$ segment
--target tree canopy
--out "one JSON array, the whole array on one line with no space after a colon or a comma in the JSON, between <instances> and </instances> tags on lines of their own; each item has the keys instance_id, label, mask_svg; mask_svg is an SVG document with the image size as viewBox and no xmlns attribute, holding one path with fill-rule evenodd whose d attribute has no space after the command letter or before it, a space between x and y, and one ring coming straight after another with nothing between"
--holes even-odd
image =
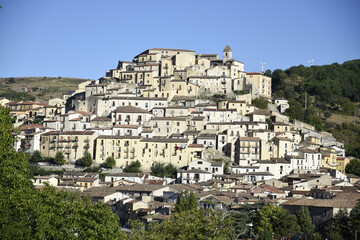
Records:
<instances>
[{"instance_id":1,"label":"tree canopy","mask_svg":"<svg viewBox=\"0 0 360 240\"><path fill-rule=\"evenodd\" d=\"M80 162L82 166L89 167L92 165L93 161L91 154L89 152L85 152L84 156L81 158Z\"/></svg>"},{"instance_id":2,"label":"tree canopy","mask_svg":"<svg viewBox=\"0 0 360 240\"><path fill-rule=\"evenodd\" d=\"M116 162L114 158L112 157L107 157L104 163L103 164L104 167L109 168L113 168L115 166Z\"/></svg>"},{"instance_id":3,"label":"tree canopy","mask_svg":"<svg viewBox=\"0 0 360 240\"><path fill-rule=\"evenodd\" d=\"M315 230L315 226L312 221L308 207L302 206L298 212L296 214L297 223L299 226L302 233L304 234L305 238L305 239L309 239L309 240L314 238Z\"/></svg>"},{"instance_id":4,"label":"tree canopy","mask_svg":"<svg viewBox=\"0 0 360 240\"><path fill-rule=\"evenodd\" d=\"M167 164L166 167L164 163L153 163L155 164L151 167L151 171L152 175L160 177L163 177L176 178L177 171L176 167L175 167L171 164Z\"/></svg>"},{"instance_id":5,"label":"tree canopy","mask_svg":"<svg viewBox=\"0 0 360 240\"><path fill-rule=\"evenodd\" d=\"M44 159L40 151L39 150L35 150L32 155L30 159L30 161L35 162L40 162L44 161Z\"/></svg>"},{"instance_id":6,"label":"tree canopy","mask_svg":"<svg viewBox=\"0 0 360 240\"><path fill-rule=\"evenodd\" d=\"M124 172L133 173L141 173L142 171L140 170L141 164L139 160L137 160L133 162L123 169Z\"/></svg>"},{"instance_id":7,"label":"tree canopy","mask_svg":"<svg viewBox=\"0 0 360 240\"><path fill-rule=\"evenodd\" d=\"M261 97L257 98L255 98L252 102L252 104L261 109L267 109L268 107L268 103L269 103L265 98Z\"/></svg>"},{"instance_id":8,"label":"tree canopy","mask_svg":"<svg viewBox=\"0 0 360 240\"><path fill-rule=\"evenodd\" d=\"M54 161L54 163L61 165L65 164L66 162L65 156L64 156L63 152L58 151L55 156Z\"/></svg>"},{"instance_id":9,"label":"tree canopy","mask_svg":"<svg viewBox=\"0 0 360 240\"><path fill-rule=\"evenodd\" d=\"M178 197L177 202L175 206L175 212L192 211L194 211L198 209L198 205L197 200L193 191L188 191L186 190Z\"/></svg>"},{"instance_id":10,"label":"tree canopy","mask_svg":"<svg viewBox=\"0 0 360 240\"><path fill-rule=\"evenodd\" d=\"M125 235L120 229L118 222L117 215L113 214L110 208L104 204L100 203L94 204L88 199L83 199L76 193L65 191L59 191L52 187L48 186L40 190L35 189L31 182L28 160L28 156L22 152L16 152L13 147L14 140L13 133L18 131L12 126L12 118L9 114L9 110L0 106L0 217L0 235L2 239L110 239L125 239Z\"/></svg>"},{"instance_id":11,"label":"tree canopy","mask_svg":"<svg viewBox=\"0 0 360 240\"><path fill-rule=\"evenodd\" d=\"M277 237L281 237L286 236L290 234L298 233L300 229L296 221L296 217L292 215L285 210L281 206L277 207L272 204L268 204L257 211L256 215L254 217L254 228L256 232L259 236L264 235L265 232L272 232Z\"/></svg>"}]
</instances>

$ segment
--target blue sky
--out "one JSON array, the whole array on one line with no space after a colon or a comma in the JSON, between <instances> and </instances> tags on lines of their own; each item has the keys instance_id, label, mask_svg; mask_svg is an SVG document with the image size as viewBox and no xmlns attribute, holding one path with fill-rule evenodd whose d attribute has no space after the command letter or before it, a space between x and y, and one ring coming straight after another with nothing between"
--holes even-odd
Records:
<instances>
[{"instance_id":1,"label":"blue sky","mask_svg":"<svg viewBox=\"0 0 360 240\"><path fill-rule=\"evenodd\" d=\"M202 0L182 1L139 0L135 1L101 0L0 0L3 7L0 11L0 77L51 76L74 77L96 79L104 75L106 70L116 67L118 60L131 61L135 55L149 48L177 48L194 50L198 53L220 53L228 43L234 52L232 57L245 63L245 71L261 71L260 61L267 63L264 68L273 70L278 68L285 69L294 65L309 65L308 60L314 58L315 65L332 64L360 58L360 1L356 0L304 0L300 1L282 0L249 0L219 1Z\"/></svg>"}]
</instances>

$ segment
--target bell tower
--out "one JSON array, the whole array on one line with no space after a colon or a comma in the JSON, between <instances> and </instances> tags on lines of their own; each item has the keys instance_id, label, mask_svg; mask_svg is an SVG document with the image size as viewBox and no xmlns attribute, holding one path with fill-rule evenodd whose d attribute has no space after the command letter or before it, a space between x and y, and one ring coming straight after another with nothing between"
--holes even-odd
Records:
<instances>
[{"instance_id":1,"label":"bell tower","mask_svg":"<svg viewBox=\"0 0 360 240\"><path fill-rule=\"evenodd\" d=\"M224 63L231 59L232 59L232 51L230 47L229 46L228 44L224 49L223 52L223 61Z\"/></svg>"}]
</instances>

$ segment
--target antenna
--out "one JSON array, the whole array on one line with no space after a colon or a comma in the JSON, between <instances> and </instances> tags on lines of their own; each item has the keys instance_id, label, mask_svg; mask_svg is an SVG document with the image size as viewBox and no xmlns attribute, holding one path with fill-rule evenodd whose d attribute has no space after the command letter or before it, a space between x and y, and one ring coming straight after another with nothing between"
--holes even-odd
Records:
<instances>
[{"instance_id":1,"label":"antenna","mask_svg":"<svg viewBox=\"0 0 360 240\"><path fill-rule=\"evenodd\" d=\"M311 64L309 65L312 66L314 62L314 59L307 61Z\"/></svg>"},{"instance_id":2,"label":"antenna","mask_svg":"<svg viewBox=\"0 0 360 240\"><path fill-rule=\"evenodd\" d=\"M264 62L259 62L262 66L262 74L264 72L263 69L263 68L266 63Z\"/></svg>"}]
</instances>

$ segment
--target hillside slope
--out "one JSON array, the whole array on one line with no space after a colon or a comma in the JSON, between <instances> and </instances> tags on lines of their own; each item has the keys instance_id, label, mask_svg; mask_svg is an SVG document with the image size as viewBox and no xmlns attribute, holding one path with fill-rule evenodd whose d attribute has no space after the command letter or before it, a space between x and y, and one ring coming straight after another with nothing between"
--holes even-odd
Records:
<instances>
[{"instance_id":1,"label":"hillside slope","mask_svg":"<svg viewBox=\"0 0 360 240\"><path fill-rule=\"evenodd\" d=\"M7 98L11 100L34 100L42 102L45 102L49 99L54 98L61 97L63 93L73 90L77 90L79 84L85 81L89 81L90 79L71 78L53 77L14 77L10 78L0 78L0 95Z\"/></svg>"}]
</instances>

